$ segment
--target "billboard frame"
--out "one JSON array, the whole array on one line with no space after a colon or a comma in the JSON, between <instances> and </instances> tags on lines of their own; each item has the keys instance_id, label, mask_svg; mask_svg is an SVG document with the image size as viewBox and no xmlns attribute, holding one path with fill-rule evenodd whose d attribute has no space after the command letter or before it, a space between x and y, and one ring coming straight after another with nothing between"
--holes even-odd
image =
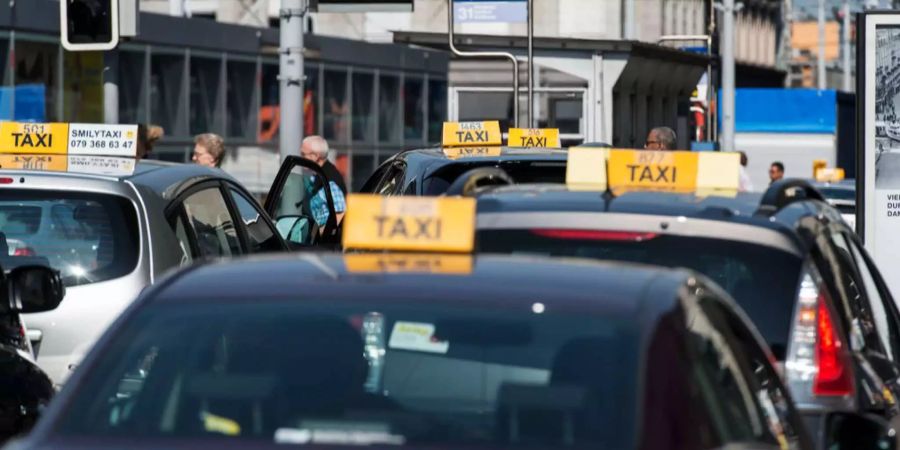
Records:
<instances>
[{"instance_id":1,"label":"billboard frame","mask_svg":"<svg viewBox=\"0 0 900 450\"><path fill-rule=\"evenodd\" d=\"M349 13L372 12L410 12L414 11L414 0L392 0L378 1L352 0L336 4L329 3L329 0L309 0L309 11L323 13Z\"/></svg>"}]
</instances>

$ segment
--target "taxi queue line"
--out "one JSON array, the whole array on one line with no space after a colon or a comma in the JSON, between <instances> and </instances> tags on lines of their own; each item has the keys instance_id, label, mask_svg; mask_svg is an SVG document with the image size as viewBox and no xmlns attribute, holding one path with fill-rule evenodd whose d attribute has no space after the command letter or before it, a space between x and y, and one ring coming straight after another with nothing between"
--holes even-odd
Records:
<instances>
[{"instance_id":1,"label":"taxi queue line","mask_svg":"<svg viewBox=\"0 0 900 450\"><path fill-rule=\"evenodd\" d=\"M462 278L448 284L465 284L466 277L478 273L478 259L470 256L475 247L476 199L471 197L385 197L352 193L347 199L347 211L342 224L342 242L344 250L352 252L337 262L348 272L391 277L390 272L401 277L399 282L415 282L402 277L447 272ZM572 190L609 192L618 195L626 192L659 190L729 198L737 195L739 172L739 154L726 153L654 152L587 148L570 148L565 185ZM769 389L779 390L780 402L762 401L757 405L768 422L758 434L772 437L773 448L811 448L811 439L803 430L786 389L776 377ZM488 155L501 142L498 124L492 123L445 124L445 151L449 157L467 157L480 152ZM441 322L430 323L395 322L388 347L413 352L447 354L451 347L443 343ZM895 434L887 425L863 432L865 422L855 416L836 416L825 440L830 444L871 444L873 448L893 448ZM151 309L153 295L148 295L102 339L85 364L89 368L75 374L69 396L58 404L76 402L79 387L89 385L100 369L110 335L121 333L124 326L143 309ZM275 434L284 443L316 442L317 432L321 443L336 443L322 431L344 430L346 435L372 443L406 443L393 432L375 432L364 438L346 425L336 428L278 429ZM58 427L70 422L63 405L52 409L23 448L38 448L60 436ZM238 437L247 425L235 417L203 410L199 426L207 433ZM738 309L721 290L697 274L689 274L683 281L692 293L723 297L720 305L728 310ZM534 130L511 130L510 139L521 139L522 144L558 142L557 132ZM518 299L512 303L526 303L533 313L542 315L548 306L533 299ZM762 345L757 351L768 366L764 371L775 373L770 352ZM179 275L172 275L174 280L159 288L156 296L165 297L165 289L177 290ZM679 424L684 434L701 433L705 424L700 421L692 431L690 424ZM646 270L624 266L613 270L623 277ZM248 290L263 289L262 281L245 278ZM591 431L576 427L579 438L600 439ZM483 339L457 331L460 342ZM655 441L639 434L631 444L643 441L665 443L665 439ZM551 268L558 271L575 270L562 264ZM568 430L562 434L565 441L575 439ZM597 264L598 273L613 269ZM181 276L189 280L193 270L188 269ZM514 270L505 276L515 280L517 275ZM376 358L367 360L370 367L376 366ZM522 277L535 274L520 269ZM487 333L476 326L474 334ZM751 336L759 335L747 324ZM849 439L845 430L857 432ZM193 273L202 274L202 269L194 269ZM720 419L729 420L725 411ZM382 289L373 284L373 292ZM655 426L673 426L655 422Z\"/></svg>"}]
</instances>

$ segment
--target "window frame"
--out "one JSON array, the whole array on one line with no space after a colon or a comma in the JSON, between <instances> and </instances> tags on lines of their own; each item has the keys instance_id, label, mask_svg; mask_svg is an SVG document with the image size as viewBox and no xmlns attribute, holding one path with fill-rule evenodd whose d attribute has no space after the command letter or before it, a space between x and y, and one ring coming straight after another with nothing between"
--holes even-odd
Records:
<instances>
[{"instance_id":1,"label":"window frame","mask_svg":"<svg viewBox=\"0 0 900 450\"><path fill-rule=\"evenodd\" d=\"M259 216L266 226L278 241L282 251L286 251L287 247L284 241L279 234L277 229L271 221L269 216L261 206L238 184L227 180L223 180L221 187L233 218L239 218L235 222L240 230L238 233L243 249L245 255L261 253L253 250L251 245L249 231L238 206L232 196L232 192L236 193L241 196L255 209Z\"/></svg>"},{"instance_id":2,"label":"window frame","mask_svg":"<svg viewBox=\"0 0 900 450\"><path fill-rule=\"evenodd\" d=\"M181 215L181 219L185 221L187 232L192 241L191 249L195 254L193 260L198 261L211 257L201 253L199 246L199 238L187 215L184 205L186 200L201 191L209 189L216 189L222 197L229 215L235 227L241 253L237 255L231 255L230 257L245 255L247 254L242 220L236 220L235 211L235 206L227 193L223 188L223 179L212 179L199 182L185 189L176 197L165 211L165 215L172 231L175 232L174 225L178 215Z\"/></svg>"}]
</instances>

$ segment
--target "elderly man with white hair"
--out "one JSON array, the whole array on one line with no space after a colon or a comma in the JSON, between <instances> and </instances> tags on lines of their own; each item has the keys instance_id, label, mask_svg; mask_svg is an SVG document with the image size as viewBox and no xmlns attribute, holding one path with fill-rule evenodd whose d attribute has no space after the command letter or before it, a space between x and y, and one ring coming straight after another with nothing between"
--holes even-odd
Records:
<instances>
[{"instance_id":1,"label":"elderly man with white hair","mask_svg":"<svg viewBox=\"0 0 900 450\"><path fill-rule=\"evenodd\" d=\"M326 140L320 136L309 136L302 141L301 152L301 157L313 161L321 167L325 175L325 180L316 180L313 189L313 195L310 205L316 221L323 228L327 222L329 213L323 188L326 180L330 186L338 223L342 220L346 207L345 199L348 191L342 174L328 159L329 146Z\"/></svg>"}]
</instances>

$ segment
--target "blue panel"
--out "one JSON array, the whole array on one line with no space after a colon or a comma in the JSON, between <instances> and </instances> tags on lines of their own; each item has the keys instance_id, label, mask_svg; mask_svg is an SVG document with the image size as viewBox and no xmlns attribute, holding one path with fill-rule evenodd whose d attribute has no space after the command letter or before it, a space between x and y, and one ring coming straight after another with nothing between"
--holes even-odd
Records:
<instances>
[{"instance_id":1,"label":"blue panel","mask_svg":"<svg viewBox=\"0 0 900 450\"><path fill-rule=\"evenodd\" d=\"M835 90L763 88L743 88L736 91L735 105L736 119L736 132L832 133L836 132L837 103ZM721 102L719 102L719 117L721 120Z\"/></svg>"},{"instance_id":2,"label":"blue panel","mask_svg":"<svg viewBox=\"0 0 900 450\"><path fill-rule=\"evenodd\" d=\"M22 85L15 87L15 120L20 121L29 121L42 122L46 121L45 98L45 86L40 84Z\"/></svg>"}]
</instances>

